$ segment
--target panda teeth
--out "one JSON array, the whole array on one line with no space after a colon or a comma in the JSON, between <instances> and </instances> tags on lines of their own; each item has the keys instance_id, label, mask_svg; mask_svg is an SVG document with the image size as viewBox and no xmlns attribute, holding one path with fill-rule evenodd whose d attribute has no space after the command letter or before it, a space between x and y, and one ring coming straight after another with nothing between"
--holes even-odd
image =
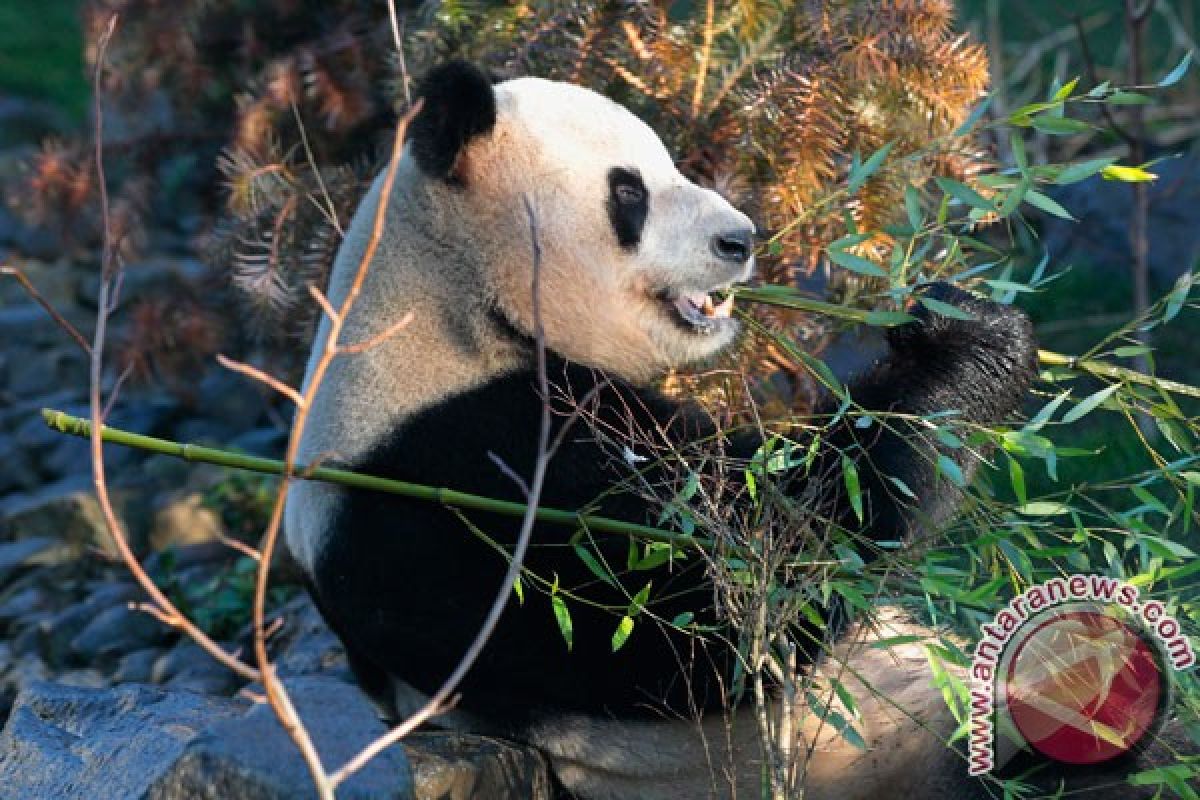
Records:
<instances>
[{"instance_id":1,"label":"panda teeth","mask_svg":"<svg viewBox=\"0 0 1200 800\"><path fill-rule=\"evenodd\" d=\"M663 298L674 306L680 317L689 323L697 330L706 332L711 329L714 321L731 317L733 306L733 295L728 296L723 302L716 303L709 294L701 292L682 292L672 297L664 293Z\"/></svg>"}]
</instances>

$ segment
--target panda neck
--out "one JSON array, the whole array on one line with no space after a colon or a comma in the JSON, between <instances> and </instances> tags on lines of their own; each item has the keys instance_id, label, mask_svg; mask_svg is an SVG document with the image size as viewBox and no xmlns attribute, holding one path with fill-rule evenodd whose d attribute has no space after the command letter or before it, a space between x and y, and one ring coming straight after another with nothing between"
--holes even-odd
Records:
<instances>
[{"instance_id":1,"label":"panda neck","mask_svg":"<svg viewBox=\"0 0 1200 800\"><path fill-rule=\"evenodd\" d=\"M532 364L532 343L495 309L481 279L481 256L450 227L463 216L454 209L446 210L444 196L432 201L428 192L406 180L404 160L387 212L386 229L339 339L341 347L373 338L411 312L411 319L404 328L379 345L361 353L341 355L331 363L313 404L300 455L307 461L322 455L350 463L417 413L455 395ZM348 229L330 280L327 298L337 308L349 292L370 238L382 182L377 179ZM305 381L306 386L328 340L331 325L323 319L318 330Z\"/></svg>"}]
</instances>

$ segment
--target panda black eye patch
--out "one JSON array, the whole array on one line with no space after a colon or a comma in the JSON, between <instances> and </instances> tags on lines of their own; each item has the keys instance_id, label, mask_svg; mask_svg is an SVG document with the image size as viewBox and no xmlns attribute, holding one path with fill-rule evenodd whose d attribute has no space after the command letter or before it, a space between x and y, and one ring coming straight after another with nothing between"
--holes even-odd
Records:
<instances>
[{"instance_id":1,"label":"panda black eye patch","mask_svg":"<svg viewBox=\"0 0 1200 800\"><path fill-rule=\"evenodd\" d=\"M607 203L607 210L619 244L622 248L633 249L639 244L648 212L648 193L639 173L630 169L615 167L608 172L609 197Z\"/></svg>"}]
</instances>

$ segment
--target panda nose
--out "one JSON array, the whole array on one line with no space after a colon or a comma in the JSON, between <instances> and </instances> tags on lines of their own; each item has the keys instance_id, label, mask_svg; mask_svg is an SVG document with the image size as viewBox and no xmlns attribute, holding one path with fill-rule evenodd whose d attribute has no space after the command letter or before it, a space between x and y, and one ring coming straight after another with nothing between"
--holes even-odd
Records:
<instances>
[{"instance_id":1,"label":"panda nose","mask_svg":"<svg viewBox=\"0 0 1200 800\"><path fill-rule=\"evenodd\" d=\"M753 229L743 229L719 234L712 237L710 244L713 252L720 260L737 263L744 263L750 259L753 249Z\"/></svg>"}]
</instances>

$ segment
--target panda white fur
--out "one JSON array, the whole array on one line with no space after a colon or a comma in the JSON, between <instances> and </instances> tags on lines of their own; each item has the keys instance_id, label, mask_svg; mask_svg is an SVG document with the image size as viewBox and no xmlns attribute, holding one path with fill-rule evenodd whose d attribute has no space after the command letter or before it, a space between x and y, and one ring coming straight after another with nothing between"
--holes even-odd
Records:
<instances>
[{"instance_id":1,"label":"panda white fur","mask_svg":"<svg viewBox=\"0 0 1200 800\"><path fill-rule=\"evenodd\" d=\"M334 360L311 409L299 458L345 465L364 472L520 501L520 491L488 454L527 476L533 464L541 403L534 372L531 233L523 196L534 209L540 247L540 303L551 382L578 397L598 386L596 418L691 438L709 432L701 416L643 386L669 368L697 363L728 347L738 332L733 318L703 313L705 294L750 277L752 222L718 195L686 181L653 131L622 107L584 88L527 77L494 85L477 69L455 61L432 72L421 90L424 106L412 125L387 209L386 230L340 342L367 340L412 311L411 325L376 349ZM614 616L574 604L574 647L568 651L544 596L528 590L523 604L511 604L480 659L461 687L463 725L531 742L543 750L565 789L585 798L682 798L756 795L760 776L753 724L721 716L732 661L726 649L643 624L616 654L610 648ZM343 640L365 690L389 704L397 678L432 693L461 657L499 586L507 562L466 528L456 513L435 504L302 481L293 487L286 511L286 538L327 620ZM928 291L975 314L973 323L918 312L919 322L890 331L890 355L850 390L863 407L920 413L956 408L968 422L995 423L1016 410L1036 369L1031 326L1021 314L942 285ZM937 742L954 728L919 654L861 649L852 659L863 675L891 694L913 718L861 692L869 752L856 751L830 733L803 732L817 746L809 767L809 797L968 797L963 762ZM935 477L930 460L895 436L843 427L825 434L833 444L857 444L870 538L893 541L911 533L918 521L888 490L883 475L898 476L917 493L924 523L943 518L955 505L951 486ZM581 430L566 437L547 478L542 505L580 509L611 487L629 467ZM712 593L699 558L651 573L663 618L711 607ZM346 233L327 291L335 307L344 299L367 243L382 189L379 177ZM564 586L588 583L587 567L565 546L571 529L541 526L526 562L537 575L558 576ZM612 494L594 511L643 523L652 512L636 495ZM516 520L474 513L471 520L502 544L513 544ZM855 526L843 500L831 489L821 502L837 519ZM748 457L760 442L745 434L726 443L730 455ZM623 606L627 597L600 585L594 599ZM310 371L330 332L327 319L318 329ZM613 560L624 562L626 542L614 540Z\"/></svg>"}]
</instances>

